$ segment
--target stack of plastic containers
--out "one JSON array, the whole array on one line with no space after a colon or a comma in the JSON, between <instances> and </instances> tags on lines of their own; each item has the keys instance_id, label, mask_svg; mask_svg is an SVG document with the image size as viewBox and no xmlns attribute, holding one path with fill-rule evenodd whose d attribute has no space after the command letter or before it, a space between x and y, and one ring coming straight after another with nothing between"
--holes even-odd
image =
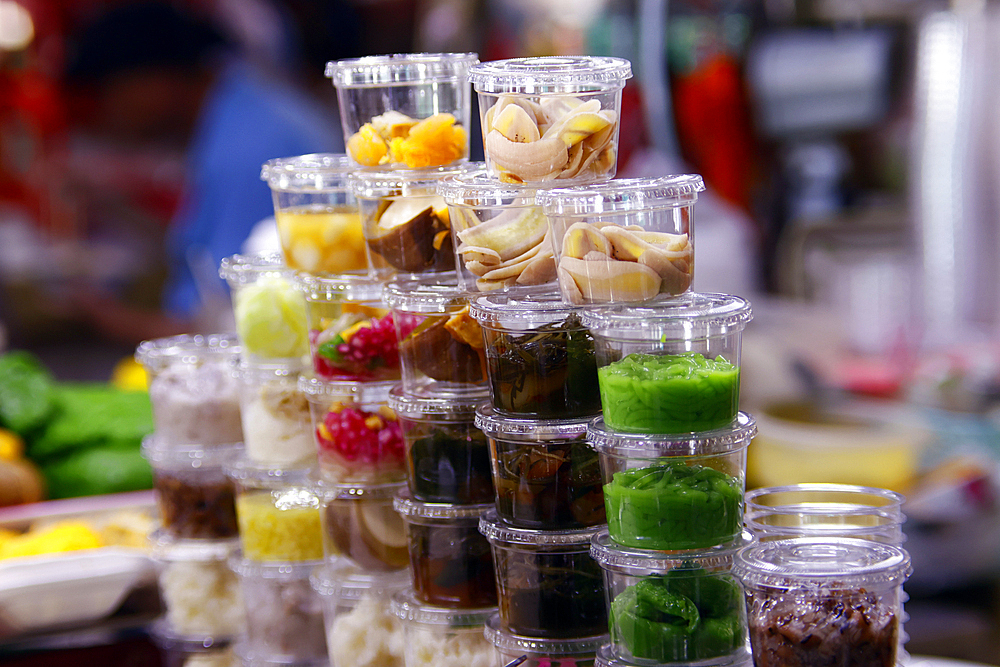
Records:
<instances>
[{"instance_id":1,"label":"stack of plastic containers","mask_svg":"<svg viewBox=\"0 0 1000 667\"><path fill-rule=\"evenodd\" d=\"M216 335L212 336L180 336L143 342L136 350L136 358L149 373L155 432L144 441L142 451L154 470L154 484L162 525L150 536L154 559L158 562L160 591L167 614L150 628L152 636L171 664L181 664L188 656L223 653L244 627L240 586L226 563L238 547L233 483L225 475L225 465L241 452L243 436L240 417L238 386L230 371L239 350L235 336Z\"/></svg>"}]
</instances>

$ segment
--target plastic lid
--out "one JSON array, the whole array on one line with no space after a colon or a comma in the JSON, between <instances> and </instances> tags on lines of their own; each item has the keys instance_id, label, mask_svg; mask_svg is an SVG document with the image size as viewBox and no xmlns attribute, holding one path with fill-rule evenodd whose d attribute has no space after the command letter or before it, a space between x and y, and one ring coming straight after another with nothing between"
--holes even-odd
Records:
<instances>
[{"instance_id":1,"label":"plastic lid","mask_svg":"<svg viewBox=\"0 0 1000 667\"><path fill-rule=\"evenodd\" d=\"M234 637L226 636L196 635L179 633L172 628L167 618L163 617L152 622L148 628L149 635L157 646L162 649L193 653L200 653L209 650L222 650L228 647L232 641Z\"/></svg>"},{"instance_id":2,"label":"plastic lid","mask_svg":"<svg viewBox=\"0 0 1000 667\"><path fill-rule=\"evenodd\" d=\"M236 663L244 667L330 667L329 659L325 656L321 657L307 658L303 657L290 661L279 655L267 655L255 653L252 649L248 638L244 635L238 641L233 644L233 654L242 662Z\"/></svg>"},{"instance_id":3,"label":"plastic lid","mask_svg":"<svg viewBox=\"0 0 1000 667\"><path fill-rule=\"evenodd\" d=\"M226 466L226 473L230 478L244 486L252 488L276 488L287 489L293 487L311 487L313 483L311 477L312 469L308 467L300 468L284 468L261 465L242 456L231 461Z\"/></svg>"},{"instance_id":4,"label":"plastic lid","mask_svg":"<svg viewBox=\"0 0 1000 667\"><path fill-rule=\"evenodd\" d=\"M308 300L313 301L340 301L380 303L382 298L382 283L371 278L366 270L333 275L319 276L301 272L296 275L295 282L297 288L305 293Z\"/></svg>"},{"instance_id":5,"label":"plastic lid","mask_svg":"<svg viewBox=\"0 0 1000 667\"><path fill-rule=\"evenodd\" d=\"M492 503L466 505L443 503L430 503L414 500L405 489L394 498L393 505L395 511L405 517L452 520L463 519L478 519L496 506Z\"/></svg>"},{"instance_id":6,"label":"plastic lid","mask_svg":"<svg viewBox=\"0 0 1000 667\"><path fill-rule=\"evenodd\" d=\"M544 56L540 57L519 58L481 63L472 67L469 72L469 80L478 92L497 93L545 94L572 93L611 90L624 87L625 81L632 77L631 62L622 58L591 56Z\"/></svg>"},{"instance_id":7,"label":"plastic lid","mask_svg":"<svg viewBox=\"0 0 1000 667\"><path fill-rule=\"evenodd\" d=\"M348 401L366 405L387 403L391 389L396 385L396 381L365 382L352 380L326 381L310 375L300 375L297 387L312 400L323 401L327 400Z\"/></svg>"},{"instance_id":8,"label":"plastic lid","mask_svg":"<svg viewBox=\"0 0 1000 667\"><path fill-rule=\"evenodd\" d=\"M239 548L239 538L219 540L187 539L178 538L161 526L148 535L148 540L150 545L152 559L164 562L226 562Z\"/></svg>"},{"instance_id":9,"label":"plastic lid","mask_svg":"<svg viewBox=\"0 0 1000 667\"><path fill-rule=\"evenodd\" d=\"M492 292L475 298L471 303L470 314L483 326L508 330L529 330L557 322L563 322L572 315L578 316L588 307L568 304L564 302L558 289L553 283L517 292ZM586 329L577 318L574 329L580 330Z\"/></svg>"},{"instance_id":10,"label":"plastic lid","mask_svg":"<svg viewBox=\"0 0 1000 667\"><path fill-rule=\"evenodd\" d=\"M746 511L756 510L771 513L784 513L826 515L833 513L839 516L858 516L874 514L902 517L901 507L905 499L903 495L887 489L845 484L823 483L802 483L790 485L755 488L746 492Z\"/></svg>"},{"instance_id":11,"label":"plastic lid","mask_svg":"<svg viewBox=\"0 0 1000 667\"><path fill-rule=\"evenodd\" d=\"M261 179L267 182L271 189L289 192L305 191L334 192L347 192L346 178L356 167L346 154L317 153L269 160L262 165Z\"/></svg>"},{"instance_id":12,"label":"plastic lid","mask_svg":"<svg viewBox=\"0 0 1000 667\"><path fill-rule=\"evenodd\" d=\"M641 305L613 305L584 311L581 315L582 323L595 334L603 337L648 340L691 340L716 336L723 336L742 331L752 319L752 310L749 302L741 297L723 294L701 293L691 293L670 299Z\"/></svg>"},{"instance_id":13,"label":"plastic lid","mask_svg":"<svg viewBox=\"0 0 1000 667\"><path fill-rule=\"evenodd\" d=\"M577 638L557 639L526 637L513 634L504 628L500 618L498 614L492 616L487 620L484 633L488 641L492 642L500 651L510 654L526 653L552 657L575 656L593 654L604 644L610 640L607 634Z\"/></svg>"},{"instance_id":14,"label":"plastic lid","mask_svg":"<svg viewBox=\"0 0 1000 667\"><path fill-rule=\"evenodd\" d=\"M513 207L536 207L535 195L540 186L536 184L518 184L499 181L490 175L483 162L469 163L469 170L462 173L444 178L437 185L437 193L444 198L446 203L455 205Z\"/></svg>"},{"instance_id":15,"label":"plastic lid","mask_svg":"<svg viewBox=\"0 0 1000 667\"><path fill-rule=\"evenodd\" d=\"M441 397L439 394L427 392L427 386L418 387L418 393L404 392L402 385L396 385L389 394L388 405L398 417L416 420L474 421L477 407L489 400L488 388L482 388L482 392L470 395Z\"/></svg>"},{"instance_id":16,"label":"plastic lid","mask_svg":"<svg viewBox=\"0 0 1000 667\"><path fill-rule=\"evenodd\" d=\"M338 88L343 88L378 85L401 85L410 83L453 82L459 85L466 85L468 67L478 62L478 53L406 53L372 56L328 62L325 69L326 77L331 78L334 86Z\"/></svg>"},{"instance_id":17,"label":"plastic lid","mask_svg":"<svg viewBox=\"0 0 1000 667\"><path fill-rule=\"evenodd\" d=\"M243 382L261 384L271 382L296 383L300 374L306 367L305 361L297 360L282 363L250 364L244 363L234 364L233 371L234 375Z\"/></svg>"},{"instance_id":18,"label":"plastic lid","mask_svg":"<svg viewBox=\"0 0 1000 667\"><path fill-rule=\"evenodd\" d=\"M591 556L605 569L623 573L633 576L645 576L665 573L672 570L691 570L702 568L708 571L731 570L737 551L755 542L753 534L745 530L733 542L699 550L674 552L656 551L623 547L614 542L605 528L593 538L590 550Z\"/></svg>"},{"instance_id":19,"label":"plastic lid","mask_svg":"<svg viewBox=\"0 0 1000 667\"><path fill-rule=\"evenodd\" d=\"M267 254L246 255L236 254L225 258L221 261L219 271L220 277L226 280L231 287L238 287L255 281L262 275L272 276L289 279L289 288L293 287L292 279L296 273L285 264L283 257L280 253L265 253Z\"/></svg>"},{"instance_id":20,"label":"plastic lid","mask_svg":"<svg viewBox=\"0 0 1000 667\"><path fill-rule=\"evenodd\" d=\"M587 430L587 441L601 453L614 456L619 455L637 457L686 456L718 455L740 450L747 447L757 432L756 422L750 414L739 411L732 424L720 429L685 434L657 435L627 433L613 430L605 424L603 417L594 418L589 424Z\"/></svg>"},{"instance_id":21,"label":"plastic lid","mask_svg":"<svg viewBox=\"0 0 1000 667\"><path fill-rule=\"evenodd\" d=\"M419 169L392 169L358 168L352 173L349 182L352 193L358 198L369 199L376 199L393 196L398 197L436 197L438 185L445 177L463 174L476 168L468 163L458 163L439 167Z\"/></svg>"},{"instance_id":22,"label":"plastic lid","mask_svg":"<svg viewBox=\"0 0 1000 667\"><path fill-rule=\"evenodd\" d=\"M455 313L468 305L473 294L457 285L457 274L452 271L425 275L417 278L390 281L386 283L383 292L385 300L392 308L406 312L429 313Z\"/></svg>"},{"instance_id":23,"label":"plastic lid","mask_svg":"<svg viewBox=\"0 0 1000 667\"><path fill-rule=\"evenodd\" d=\"M350 483L332 483L321 479L314 483L314 487L326 503L335 500L358 501L362 500L383 501L392 501L406 486L406 482L393 482L378 484Z\"/></svg>"},{"instance_id":24,"label":"plastic lid","mask_svg":"<svg viewBox=\"0 0 1000 667\"><path fill-rule=\"evenodd\" d=\"M182 445L168 444L161 441L154 433L143 438L140 450L143 457L153 466L174 469L190 468L199 469L223 468L241 455L243 450L243 443L212 445L186 444Z\"/></svg>"},{"instance_id":25,"label":"plastic lid","mask_svg":"<svg viewBox=\"0 0 1000 667\"><path fill-rule=\"evenodd\" d=\"M312 574L317 567L322 565L323 560L309 561L277 562L262 562L243 558L240 553L236 553L229 560L230 569L240 577L255 579L278 579L287 581L298 580L309 580Z\"/></svg>"},{"instance_id":26,"label":"plastic lid","mask_svg":"<svg viewBox=\"0 0 1000 667\"><path fill-rule=\"evenodd\" d=\"M543 443L550 440L572 440L580 438L587 433L588 424L592 417L586 417L562 420L541 420L529 418L515 418L502 416L496 413L491 404L480 405L477 411L475 425L490 437L538 443Z\"/></svg>"},{"instance_id":27,"label":"plastic lid","mask_svg":"<svg viewBox=\"0 0 1000 667\"><path fill-rule=\"evenodd\" d=\"M804 537L756 543L738 552L734 566L734 573L741 578L746 586L782 588L788 589L824 587L837 590L864 588L870 589L901 584L912 572L910 557L906 551L898 547L871 541L846 538L816 538Z\"/></svg>"},{"instance_id":28,"label":"plastic lid","mask_svg":"<svg viewBox=\"0 0 1000 667\"><path fill-rule=\"evenodd\" d=\"M351 565L326 565L315 568L310 579L314 589L322 595L331 596L341 601L358 601L366 595L375 595L388 597L411 586L411 577L408 569L384 573L367 572Z\"/></svg>"},{"instance_id":29,"label":"plastic lid","mask_svg":"<svg viewBox=\"0 0 1000 667\"><path fill-rule=\"evenodd\" d=\"M391 603L392 612L402 620L429 625L442 626L453 628L482 628L490 617L497 612L497 607L476 608L468 609L453 609L428 605L416 599L412 590L404 590L396 593L393 597Z\"/></svg>"},{"instance_id":30,"label":"plastic lid","mask_svg":"<svg viewBox=\"0 0 1000 667\"><path fill-rule=\"evenodd\" d=\"M480 518L479 529L491 542L548 547L576 547L571 551L582 550L589 550L589 545L593 536L605 527L599 526L573 530L564 530L542 531L535 529L518 528L508 525L499 518L496 512L493 508Z\"/></svg>"},{"instance_id":31,"label":"plastic lid","mask_svg":"<svg viewBox=\"0 0 1000 667\"><path fill-rule=\"evenodd\" d=\"M575 215L579 216L621 212L653 210L692 205L698 199L698 193L706 189L702 177L697 175L674 175L658 178L643 178L617 179L601 184L551 189L539 192L536 197L537 203L542 206L547 215Z\"/></svg>"},{"instance_id":32,"label":"plastic lid","mask_svg":"<svg viewBox=\"0 0 1000 667\"><path fill-rule=\"evenodd\" d=\"M225 361L241 352L236 334L215 334L201 335L185 334L176 336L143 341L138 345L134 356L136 361L152 372L157 372L173 364L182 364L199 365L207 360L218 362Z\"/></svg>"}]
</instances>

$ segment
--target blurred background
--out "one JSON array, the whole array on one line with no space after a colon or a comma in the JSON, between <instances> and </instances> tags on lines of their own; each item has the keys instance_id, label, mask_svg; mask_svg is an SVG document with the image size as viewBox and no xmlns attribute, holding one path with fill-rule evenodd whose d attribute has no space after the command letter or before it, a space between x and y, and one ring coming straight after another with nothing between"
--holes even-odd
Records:
<instances>
[{"instance_id":1,"label":"blurred background","mask_svg":"<svg viewBox=\"0 0 1000 667\"><path fill-rule=\"evenodd\" d=\"M226 231L211 242L230 253L271 244L266 233L247 238L271 205L269 189L257 177L264 158L343 148L335 91L323 74L326 61L371 54L418 51L475 51L482 61L545 54L615 55L632 60L635 76L624 91L618 176L700 173L709 187L697 207L696 290L739 294L753 300L755 320L744 337L743 405L757 416L761 434L750 449L749 484L833 481L888 487L908 494L906 532L916 571L908 585L910 651L1000 663L1000 184L1000 3L974 0L193 0L173 4L199 20L200 32L158 20L155 7L143 7L135 18L161 26L149 36L93 32L94 20L111 9L140 3L121 0L0 0L0 317L4 347L31 350L59 380L108 380L140 340L171 332L226 329L228 292L215 274L218 263L192 236L199 224ZM276 122L219 149L206 135L206 125L231 113L254 113L263 98ZM251 167L241 174L227 161L193 177L219 151ZM233 83L225 106L217 94L220 81Z\"/></svg>"}]
</instances>

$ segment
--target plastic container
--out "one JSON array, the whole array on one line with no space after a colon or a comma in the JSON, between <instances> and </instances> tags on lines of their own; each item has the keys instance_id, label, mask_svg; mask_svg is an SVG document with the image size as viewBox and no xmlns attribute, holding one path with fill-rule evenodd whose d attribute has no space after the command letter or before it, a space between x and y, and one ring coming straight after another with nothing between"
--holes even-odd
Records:
<instances>
[{"instance_id":1,"label":"plastic container","mask_svg":"<svg viewBox=\"0 0 1000 667\"><path fill-rule=\"evenodd\" d=\"M482 63L471 68L469 78L478 94L486 164L492 177L507 182L545 182L557 180L569 183L590 182L613 178L616 174L621 97L626 80L631 77L631 64L625 59L593 56L548 56L505 60Z\"/></svg>"},{"instance_id":2,"label":"plastic container","mask_svg":"<svg viewBox=\"0 0 1000 667\"><path fill-rule=\"evenodd\" d=\"M580 318L594 336L603 415L609 427L624 432L663 434L699 432L724 427L734 419L738 410L742 332L752 317L750 304L740 297L715 294L692 294L676 300L634 307L616 306L585 311Z\"/></svg>"},{"instance_id":3,"label":"plastic container","mask_svg":"<svg viewBox=\"0 0 1000 667\"><path fill-rule=\"evenodd\" d=\"M453 270L455 266L454 247L447 205L437 193L438 184L443 178L468 172L469 168L465 163L451 166L414 170L358 170L351 177L351 188L359 203L363 229L374 275L383 280L399 274L415 274Z\"/></svg>"},{"instance_id":4,"label":"plastic container","mask_svg":"<svg viewBox=\"0 0 1000 667\"><path fill-rule=\"evenodd\" d=\"M738 536L742 530L746 450L756 432L756 426L752 416L741 412L736 420L726 428L685 436L652 436L619 433L607 428L602 418L595 418L588 427L588 440L600 455L608 525L612 538L621 545L644 549L671 550L701 549L729 542Z\"/></svg>"},{"instance_id":5,"label":"plastic container","mask_svg":"<svg viewBox=\"0 0 1000 667\"><path fill-rule=\"evenodd\" d=\"M256 465L293 468L314 466L316 462L316 450L308 399L298 387L299 367L265 366L253 366L242 364L235 370L241 386L241 414L244 437L244 448L247 458Z\"/></svg>"},{"instance_id":6,"label":"plastic container","mask_svg":"<svg viewBox=\"0 0 1000 667\"><path fill-rule=\"evenodd\" d=\"M496 607L452 609L424 604L409 591L404 591L395 594L392 600L392 611L403 621L405 645L405 667L495 667L493 646L484 638L484 627L488 618L496 613Z\"/></svg>"},{"instance_id":7,"label":"plastic container","mask_svg":"<svg viewBox=\"0 0 1000 667\"><path fill-rule=\"evenodd\" d=\"M174 635L183 636L206 635L221 638L234 637L245 630L242 592L237 578L228 565L228 559L238 550L238 541L178 540L160 528L150 536L151 556L157 565L160 595L166 610L164 627L171 629Z\"/></svg>"},{"instance_id":8,"label":"plastic container","mask_svg":"<svg viewBox=\"0 0 1000 667\"><path fill-rule=\"evenodd\" d=\"M514 419L497 415L490 405L484 404L478 410L476 423L489 437L497 512L502 520L513 526L549 530L588 527L605 523L605 506L598 454L585 440L589 418L565 420Z\"/></svg>"},{"instance_id":9,"label":"plastic container","mask_svg":"<svg viewBox=\"0 0 1000 667\"><path fill-rule=\"evenodd\" d=\"M912 571L909 555L901 548L875 542L842 538L795 538L758 543L741 550L737 555L734 572L742 581L747 594L747 611L751 645L756 666L838 664L860 667L895 665L902 617L902 584Z\"/></svg>"},{"instance_id":10,"label":"plastic container","mask_svg":"<svg viewBox=\"0 0 1000 667\"><path fill-rule=\"evenodd\" d=\"M403 520L393 507L393 498L405 488L405 483L373 485L322 484L324 545L328 558L340 555L367 572L382 573L406 569L408 561L407 541Z\"/></svg>"},{"instance_id":11,"label":"plastic container","mask_svg":"<svg viewBox=\"0 0 1000 667\"><path fill-rule=\"evenodd\" d=\"M735 553L753 542L752 534L744 532L727 546L678 553L671 553L623 548L615 543L605 531L594 537L590 553L603 568L608 598L611 638L610 656L632 665L690 664L719 666L743 663L749 655L747 621L742 584L732 573Z\"/></svg>"},{"instance_id":12,"label":"plastic container","mask_svg":"<svg viewBox=\"0 0 1000 667\"><path fill-rule=\"evenodd\" d=\"M481 517L480 530L489 540L493 549L500 614L504 628L513 634L542 638L567 638L600 634L608 628L604 594L604 585L599 565L590 557L589 546L591 538L600 528L564 531L542 531L512 527L504 523L494 511Z\"/></svg>"},{"instance_id":13,"label":"plastic container","mask_svg":"<svg viewBox=\"0 0 1000 667\"><path fill-rule=\"evenodd\" d=\"M746 506L745 523L762 541L795 537L845 537L871 540L900 547L905 540L902 528L905 518L901 508L905 498L900 494L886 489L836 484L804 483L786 486L757 488L749 491L745 495Z\"/></svg>"},{"instance_id":14,"label":"plastic container","mask_svg":"<svg viewBox=\"0 0 1000 667\"><path fill-rule=\"evenodd\" d=\"M549 221L560 290L568 303L631 303L644 302L659 296L677 296L690 290L694 271L693 209L698 193L705 189L701 176L682 175L657 178L622 179L585 187L561 188L540 192L536 198Z\"/></svg>"},{"instance_id":15,"label":"plastic container","mask_svg":"<svg viewBox=\"0 0 1000 667\"><path fill-rule=\"evenodd\" d=\"M459 285L470 291L488 291L555 283L555 267L548 222L540 207L535 204L535 186L500 183L489 175L482 163L476 163L476 170L443 179L436 189L448 206L450 222L455 241L456 263Z\"/></svg>"},{"instance_id":16,"label":"plastic container","mask_svg":"<svg viewBox=\"0 0 1000 667\"><path fill-rule=\"evenodd\" d=\"M348 174L356 168L349 158L342 154L308 154L270 160L262 166L261 178L270 186L274 203L275 217L284 259L289 268L314 274L369 270L369 264L357 204L347 185Z\"/></svg>"},{"instance_id":17,"label":"plastic container","mask_svg":"<svg viewBox=\"0 0 1000 667\"><path fill-rule=\"evenodd\" d=\"M283 365L300 365L308 350L308 333L305 302L294 281L295 271L287 267L281 254L263 254L259 255L233 255L222 260L219 271L230 287L236 328L242 351L242 361L254 363L275 363Z\"/></svg>"},{"instance_id":18,"label":"plastic container","mask_svg":"<svg viewBox=\"0 0 1000 667\"><path fill-rule=\"evenodd\" d=\"M309 346L313 369L317 377L324 380L386 381L400 379L400 369L397 337L392 315L382 299L382 284L365 274L357 273L332 276L313 276L300 273L297 278L297 287L305 293L309 328Z\"/></svg>"},{"instance_id":19,"label":"plastic container","mask_svg":"<svg viewBox=\"0 0 1000 667\"><path fill-rule=\"evenodd\" d=\"M504 667L514 660L525 658L519 667L551 667L555 665L570 667L590 667L594 665L595 654L601 645L608 641L608 635L604 634L588 637L557 639L518 636L505 629L499 615L493 615L488 619L485 630L485 636L495 647L497 666Z\"/></svg>"},{"instance_id":20,"label":"plastic container","mask_svg":"<svg viewBox=\"0 0 1000 667\"><path fill-rule=\"evenodd\" d=\"M405 447L401 426L394 413L388 406L389 392L395 384L391 382L356 382L346 381L326 382L311 377L301 376L299 386L309 398L314 437L318 450L319 474L322 479L337 483L373 484L388 482L402 481L405 475Z\"/></svg>"},{"instance_id":21,"label":"plastic container","mask_svg":"<svg viewBox=\"0 0 1000 667\"><path fill-rule=\"evenodd\" d=\"M227 468L227 472L234 481L237 489L237 513L241 546L245 559L263 562L305 562L322 560L324 554L318 497L308 477L309 469L282 469L259 467L247 461L240 461Z\"/></svg>"},{"instance_id":22,"label":"plastic container","mask_svg":"<svg viewBox=\"0 0 1000 667\"><path fill-rule=\"evenodd\" d=\"M150 625L149 636L160 652L160 664L164 667L186 667L190 665L203 664L211 665L220 664L231 664L233 653L231 643L232 637L217 637L198 633L186 634L179 632L162 618Z\"/></svg>"},{"instance_id":23,"label":"plastic container","mask_svg":"<svg viewBox=\"0 0 1000 667\"><path fill-rule=\"evenodd\" d=\"M238 383L232 375L231 366L240 351L236 336L227 334L183 335L144 341L136 349L135 358L149 374L149 392L157 438L164 446L189 444L212 445L239 443L243 438L240 416Z\"/></svg>"},{"instance_id":24,"label":"plastic container","mask_svg":"<svg viewBox=\"0 0 1000 667\"><path fill-rule=\"evenodd\" d=\"M597 415L601 409L598 387L594 339L579 319L583 308L565 305L553 289L538 288L518 294L495 293L478 297L472 303L471 314L481 325L485 339L488 374L493 408L500 414L541 419L563 419Z\"/></svg>"},{"instance_id":25,"label":"plastic container","mask_svg":"<svg viewBox=\"0 0 1000 667\"><path fill-rule=\"evenodd\" d=\"M324 567L316 569L312 578L312 584L323 600L327 637L331 667L404 667L404 634L403 623L391 610L392 595L409 588L409 573L405 571L390 573L366 573L351 567Z\"/></svg>"},{"instance_id":26,"label":"plastic container","mask_svg":"<svg viewBox=\"0 0 1000 667\"><path fill-rule=\"evenodd\" d=\"M390 391L389 406L397 414L406 444L407 480L411 496L418 501L436 503L473 504L493 502L495 495L491 473L489 445L486 436L475 424L475 408L487 399L486 394L460 399L406 394L400 385Z\"/></svg>"},{"instance_id":27,"label":"plastic container","mask_svg":"<svg viewBox=\"0 0 1000 667\"><path fill-rule=\"evenodd\" d=\"M234 657L239 661L232 667L329 667L330 663L327 655L312 659L294 660L286 660L269 656L257 654L251 650L245 637L235 643L232 649ZM228 664L219 667L229 667ZM190 665L186 667L196 667Z\"/></svg>"},{"instance_id":28,"label":"plastic container","mask_svg":"<svg viewBox=\"0 0 1000 667\"><path fill-rule=\"evenodd\" d=\"M637 663L632 663L615 656L612 645L606 645L599 648L593 664L596 667L634 667ZM734 662L730 662L728 657L722 658L725 665L735 667L754 667L753 658L748 652L742 659ZM708 661L706 665L714 665L714 662Z\"/></svg>"},{"instance_id":29,"label":"plastic container","mask_svg":"<svg viewBox=\"0 0 1000 667\"><path fill-rule=\"evenodd\" d=\"M234 498L234 486L226 475L224 466L241 453L238 446L216 446L212 447L164 445L156 434L144 438L141 451L153 470L153 484L161 521L165 530L176 538L216 540L236 537L238 531Z\"/></svg>"},{"instance_id":30,"label":"plastic container","mask_svg":"<svg viewBox=\"0 0 1000 667\"><path fill-rule=\"evenodd\" d=\"M310 575L319 563L315 561L275 563L262 563L235 557L231 562L232 569L239 576L246 605L247 632L244 641L252 654L283 662L320 661L328 656L322 602L319 594L310 583Z\"/></svg>"},{"instance_id":31,"label":"plastic container","mask_svg":"<svg viewBox=\"0 0 1000 667\"><path fill-rule=\"evenodd\" d=\"M425 604L458 609L497 606L497 595L492 554L489 542L478 530L480 516L493 508L493 504L465 505L420 502L412 499L405 493L394 499L394 508L403 518L405 524L414 597Z\"/></svg>"},{"instance_id":32,"label":"plastic container","mask_svg":"<svg viewBox=\"0 0 1000 667\"><path fill-rule=\"evenodd\" d=\"M392 309L396 324L402 367L403 391L417 395L431 395L441 397L479 395L485 390L487 379L485 349L481 327L469 314L470 293L457 286L453 273L391 281L384 288L385 299Z\"/></svg>"},{"instance_id":33,"label":"plastic container","mask_svg":"<svg viewBox=\"0 0 1000 667\"><path fill-rule=\"evenodd\" d=\"M413 53L373 56L327 63L326 73L337 90L340 113L348 154L358 164L369 167L384 166L403 167L413 169L440 166L466 159L468 155L471 99L468 78L468 68L479 60L475 53Z\"/></svg>"}]
</instances>

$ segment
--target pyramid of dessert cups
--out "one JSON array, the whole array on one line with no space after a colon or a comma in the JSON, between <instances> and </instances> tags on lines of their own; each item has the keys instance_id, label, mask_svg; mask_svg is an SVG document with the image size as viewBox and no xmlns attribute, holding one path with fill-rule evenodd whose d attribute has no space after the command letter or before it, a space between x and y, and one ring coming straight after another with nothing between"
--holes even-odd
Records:
<instances>
[{"instance_id":1,"label":"pyramid of dessert cups","mask_svg":"<svg viewBox=\"0 0 1000 667\"><path fill-rule=\"evenodd\" d=\"M225 464L243 449L237 384L230 372L232 361L240 351L235 336L223 335L186 335L145 341L137 347L135 356L148 373L155 429L144 441L141 450L153 469L154 487L161 523L150 536L153 557L157 564L159 589L166 614L150 627L152 637L166 657L227 652L230 644L244 629L240 587L227 562L238 547L233 484L225 474Z\"/></svg>"}]
</instances>

